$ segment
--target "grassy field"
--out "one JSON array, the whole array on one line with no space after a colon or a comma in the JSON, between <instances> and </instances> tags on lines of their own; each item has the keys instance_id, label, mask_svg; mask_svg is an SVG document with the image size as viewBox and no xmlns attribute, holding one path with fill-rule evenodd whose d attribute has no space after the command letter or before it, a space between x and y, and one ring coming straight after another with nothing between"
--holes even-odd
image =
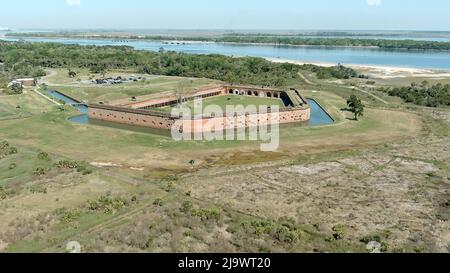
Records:
<instances>
[{"instance_id":1,"label":"grassy field","mask_svg":"<svg viewBox=\"0 0 450 273\"><path fill-rule=\"evenodd\" d=\"M250 106L255 106L258 108L261 106L265 106L269 107L273 106L277 106L281 108L285 107L284 103L280 99L276 99L253 97L246 97L236 96L230 95L232 96L224 96L208 98L202 100L202 104L197 104L197 106L204 110L207 106L218 106L222 111L226 111L227 106L241 106L245 107ZM183 107L188 108L193 112L195 107L194 101L183 103ZM171 112L172 107L164 107L162 108L158 108L155 110L160 110L166 112Z\"/></svg>"},{"instance_id":2,"label":"grassy field","mask_svg":"<svg viewBox=\"0 0 450 273\"><path fill-rule=\"evenodd\" d=\"M43 98L31 91L28 91L26 95L0 96L0 120L12 119L30 117L34 115L38 115L49 111L54 110L54 106L50 104Z\"/></svg>"},{"instance_id":3,"label":"grassy field","mask_svg":"<svg viewBox=\"0 0 450 273\"><path fill-rule=\"evenodd\" d=\"M119 76L126 77L133 75L142 77L143 81L133 82L115 85L94 85L90 83L86 83L83 81L89 81L89 78L97 79L98 78L104 78L103 75L93 74L95 75L88 74L84 70L78 80L69 78L66 71L60 69L58 70L51 70L48 77L43 81L46 82L51 90L56 90L82 101L93 103L101 101L110 101L124 99L131 99L131 97L136 97L144 95L168 92L173 92L177 90L185 90L187 91L202 87L219 83L218 81L208 79L194 78L184 78L160 76L139 75L124 71L107 73L106 77L115 77Z\"/></svg>"},{"instance_id":4,"label":"grassy field","mask_svg":"<svg viewBox=\"0 0 450 273\"><path fill-rule=\"evenodd\" d=\"M352 81L341 82L323 81L305 73L310 83L292 82L307 97L316 99L337 121L332 125L315 127L289 126L280 130L280 148L275 152L260 152L260 142L238 141L199 141L177 142L168 137L104 126L73 124L66 119L79 113L67 106L64 111L32 92L16 96L0 97L0 140L6 140L19 151L0 160L0 251L17 252L66 252L65 243L76 240L82 243L83 251L98 252L299 252L365 252L366 238L378 240L386 246L385 252L446 251L449 237L448 214L445 204L450 197L447 186L450 180L449 135L450 110L412 107L358 86ZM148 76L146 82L120 86L96 87L75 83L61 73L49 76L55 89L81 100L110 100L151 93L171 91L181 86L186 91L215 83L211 80ZM351 120L351 113L344 111L347 96L357 94L367 106L365 114L358 122ZM89 171L56 167L60 160L83 162ZM233 96L231 104L265 104L267 99L243 99ZM207 100L207 104L225 105L231 102L225 98ZM39 159L40 152L48 153L50 160ZM80 77L90 77L87 72L80 72Z\"/></svg>"}]
</instances>

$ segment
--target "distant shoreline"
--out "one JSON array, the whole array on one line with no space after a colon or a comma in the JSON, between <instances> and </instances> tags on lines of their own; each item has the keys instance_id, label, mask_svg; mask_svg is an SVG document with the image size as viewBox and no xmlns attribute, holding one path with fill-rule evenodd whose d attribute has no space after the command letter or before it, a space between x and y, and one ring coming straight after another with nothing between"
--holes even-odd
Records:
<instances>
[{"instance_id":1,"label":"distant shoreline","mask_svg":"<svg viewBox=\"0 0 450 273\"><path fill-rule=\"evenodd\" d=\"M374 65L366 64L368 65L358 64L343 64L347 67L350 67L354 69L361 70L365 70L368 72L379 75L380 78L405 77L410 76L420 77L441 78L450 78L450 70L427 68L418 68L410 67L390 66ZM308 64L325 67L329 67L336 66L336 63L326 62L302 61L298 61L285 59L269 58L264 58L267 60L276 63L289 63L293 64L302 65Z\"/></svg>"},{"instance_id":2,"label":"distant shoreline","mask_svg":"<svg viewBox=\"0 0 450 273\"><path fill-rule=\"evenodd\" d=\"M327 37L285 36L245 35L213 36L209 37L203 36L185 36L145 35L116 35L94 34L50 33L7 33L4 37L20 39L22 38L43 39L72 39L134 41L153 41L173 43L208 43L229 44L286 47L312 47L335 48L362 48L388 50L423 51L427 51L446 52L450 51L450 42L446 42L427 40L415 40L406 38L402 39L364 38L350 37L352 38L340 37Z\"/></svg>"},{"instance_id":3,"label":"distant shoreline","mask_svg":"<svg viewBox=\"0 0 450 273\"><path fill-rule=\"evenodd\" d=\"M345 66L357 69L370 70L380 72L387 74L391 73L396 74L400 74L421 75L429 77L450 77L450 70L435 68L421 68L406 66L373 65L371 64L356 64L344 63ZM356 46L326 46L304 45L282 45L263 43L248 43L226 42L203 41L191 40L159 40L145 39L123 39L126 40L130 40L166 42L170 44L178 43L181 44L215 44L242 45L265 46L299 47L312 47L335 48L375 48L379 49L378 47ZM289 63L301 65L309 64L326 67L336 66L338 63L315 61L307 61L277 58L273 57L261 57L264 59L278 63ZM101 40L108 40L110 41L119 38L113 38L85 36L52 36L46 37L26 36L26 35L21 38L34 39L47 39L51 40L72 39ZM19 39L22 37L16 36L6 36L7 39ZM396 51L400 49L392 49Z\"/></svg>"}]
</instances>

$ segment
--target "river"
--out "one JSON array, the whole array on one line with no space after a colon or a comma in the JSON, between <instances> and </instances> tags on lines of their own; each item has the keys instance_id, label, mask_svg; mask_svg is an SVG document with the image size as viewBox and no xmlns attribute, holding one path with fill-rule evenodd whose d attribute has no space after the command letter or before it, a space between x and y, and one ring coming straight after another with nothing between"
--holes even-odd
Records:
<instances>
[{"instance_id":1,"label":"river","mask_svg":"<svg viewBox=\"0 0 450 273\"><path fill-rule=\"evenodd\" d=\"M219 54L231 56L249 56L298 61L315 63L315 62L351 64L360 65L369 65L401 67L426 68L444 70L450 71L450 51L392 50L387 50L375 48L339 47L299 46L248 45L244 44L206 43L197 42L184 43L165 43L161 41L138 40L120 41L115 41L104 39L82 39L60 38L26 38L23 40L33 42L55 42L67 44L92 45L102 46L107 45L124 45L134 47L135 49L157 51L161 48L170 51L182 52L196 54ZM2 38L2 39L13 40L13 39Z\"/></svg>"}]
</instances>

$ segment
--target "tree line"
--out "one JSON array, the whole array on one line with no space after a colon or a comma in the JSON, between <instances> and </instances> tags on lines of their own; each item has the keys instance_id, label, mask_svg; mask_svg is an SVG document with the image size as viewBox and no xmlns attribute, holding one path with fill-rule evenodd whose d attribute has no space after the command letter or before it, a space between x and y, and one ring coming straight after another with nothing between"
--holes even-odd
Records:
<instances>
[{"instance_id":1,"label":"tree line","mask_svg":"<svg viewBox=\"0 0 450 273\"><path fill-rule=\"evenodd\" d=\"M428 81L423 81L421 84L413 83L409 86L400 87L382 88L379 90L385 92L391 96L401 97L405 102L423 106L432 107L446 106L450 106L450 85L448 84L436 83L438 84L430 85Z\"/></svg>"},{"instance_id":2,"label":"tree line","mask_svg":"<svg viewBox=\"0 0 450 273\"><path fill-rule=\"evenodd\" d=\"M313 65L299 65L287 63L274 63L262 58L248 57L238 58L220 55L201 55L171 52L161 48L159 52L137 50L127 46L91 46L67 45L56 43L1 42L0 43L0 62L4 63L4 70L11 75L36 77L45 75L43 68L83 68L88 69L93 73L103 73L107 70L126 69L139 73L173 76L211 78L232 83L249 84L269 86L285 86L289 79L299 79L299 70L305 70L312 71L322 78L337 78L341 79L360 76L352 69L339 65L335 67L321 67Z\"/></svg>"},{"instance_id":3,"label":"tree line","mask_svg":"<svg viewBox=\"0 0 450 273\"><path fill-rule=\"evenodd\" d=\"M245 43L272 44L281 46L286 45L311 46L327 46L364 47L375 47L383 49L396 49L419 50L435 50L446 51L450 50L450 42L429 41L423 40L399 39L369 39L353 38L313 37L280 35L258 34L232 34L220 36L210 36L206 37L202 36L172 36L150 35L145 36L131 35L100 35L84 34L62 33L10 33L9 36L22 37L39 37L43 38L50 37L94 38L97 39L122 39L145 40L168 41L196 41L226 43Z\"/></svg>"}]
</instances>

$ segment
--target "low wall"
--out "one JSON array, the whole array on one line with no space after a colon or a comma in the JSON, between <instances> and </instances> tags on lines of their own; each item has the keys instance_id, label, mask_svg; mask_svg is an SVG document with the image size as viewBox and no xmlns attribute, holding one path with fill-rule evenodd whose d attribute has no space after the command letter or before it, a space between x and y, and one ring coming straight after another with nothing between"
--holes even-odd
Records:
<instances>
[{"instance_id":1,"label":"low wall","mask_svg":"<svg viewBox=\"0 0 450 273\"><path fill-rule=\"evenodd\" d=\"M176 120L175 126L178 127L178 131L196 133L215 131L218 128L228 129L235 128L246 128L255 127L259 125L272 125L272 119L276 120L278 114L279 124L296 123L310 120L311 109L307 107L303 108L283 109L276 113L266 112L268 113L244 113L241 115L238 114L233 117L223 117L225 116L206 118Z\"/></svg>"},{"instance_id":2,"label":"low wall","mask_svg":"<svg viewBox=\"0 0 450 273\"><path fill-rule=\"evenodd\" d=\"M107 106L95 105L89 105L89 109L88 114L90 119L93 119L118 123L152 128L159 129L170 130L175 122L175 120L170 115L162 113L157 113L145 110L139 110Z\"/></svg>"}]
</instances>

